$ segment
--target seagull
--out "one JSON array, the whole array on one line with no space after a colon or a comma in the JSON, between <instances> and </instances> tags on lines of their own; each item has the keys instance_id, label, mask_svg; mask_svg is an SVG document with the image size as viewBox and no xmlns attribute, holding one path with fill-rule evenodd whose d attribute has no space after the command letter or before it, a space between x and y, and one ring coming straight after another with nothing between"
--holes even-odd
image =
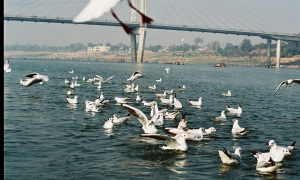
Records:
<instances>
[{"instance_id":1,"label":"seagull","mask_svg":"<svg viewBox=\"0 0 300 180\"><path fill-rule=\"evenodd\" d=\"M167 104L172 104L173 102L173 95L170 95L169 99L163 98L164 97L159 97L159 99L160 99L162 103Z\"/></svg>"},{"instance_id":2,"label":"seagull","mask_svg":"<svg viewBox=\"0 0 300 180\"><path fill-rule=\"evenodd\" d=\"M123 87L123 90L126 92L134 92L134 87L132 86L130 87Z\"/></svg>"},{"instance_id":3,"label":"seagull","mask_svg":"<svg viewBox=\"0 0 300 180\"><path fill-rule=\"evenodd\" d=\"M78 78L78 76L74 76L76 77L70 77L74 80L77 80Z\"/></svg>"},{"instance_id":4,"label":"seagull","mask_svg":"<svg viewBox=\"0 0 300 180\"><path fill-rule=\"evenodd\" d=\"M92 103L91 105L92 109L91 107L91 112L95 113L100 112L101 112L101 108L97 107L95 103Z\"/></svg>"},{"instance_id":5,"label":"seagull","mask_svg":"<svg viewBox=\"0 0 300 180\"><path fill-rule=\"evenodd\" d=\"M69 88L74 89L75 87L75 85L73 81L72 81L69 87Z\"/></svg>"},{"instance_id":6,"label":"seagull","mask_svg":"<svg viewBox=\"0 0 300 180\"><path fill-rule=\"evenodd\" d=\"M65 84L71 83L70 82L70 81L66 79L65 80Z\"/></svg>"},{"instance_id":7,"label":"seagull","mask_svg":"<svg viewBox=\"0 0 300 180\"><path fill-rule=\"evenodd\" d=\"M110 118L104 122L103 128L108 129L112 129L114 125L113 122L113 118Z\"/></svg>"},{"instance_id":8,"label":"seagull","mask_svg":"<svg viewBox=\"0 0 300 180\"><path fill-rule=\"evenodd\" d=\"M186 140L196 141L200 141L203 140L203 136L205 132L205 129L202 127L198 128L200 129L184 128L182 129L188 133Z\"/></svg>"},{"instance_id":9,"label":"seagull","mask_svg":"<svg viewBox=\"0 0 300 180\"><path fill-rule=\"evenodd\" d=\"M26 77L30 77L24 81L21 78L20 80L20 84L26 87L29 86L30 86L36 83L41 83L45 81L49 81L49 80L48 76L41 75L35 72L31 73L27 75L24 76Z\"/></svg>"},{"instance_id":10,"label":"seagull","mask_svg":"<svg viewBox=\"0 0 300 180\"><path fill-rule=\"evenodd\" d=\"M282 85L285 84L286 86L287 87L288 86L289 87L293 84L291 83L295 83L300 84L300 79L289 79L285 81L283 81L281 82L276 90L273 95L275 95Z\"/></svg>"},{"instance_id":11,"label":"seagull","mask_svg":"<svg viewBox=\"0 0 300 180\"><path fill-rule=\"evenodd\" d=\"M66 95L67 101L71 104L78 104L78 99L77 101L78 97L76 94L72 100L68 95Z\"/></svg>"},{"instance_id":12,"label":"seagull","mask_svg":"<svg viewBox=\"0 0 300 180\"><path fill-rule=\"evenodd\" d=\"M231 95L231 90L227 90L229 91L226 93L221 92L220 94L223 96L230 97Z\"/></svg>"},{"instance_id":13,"label":"seagull","mask_svg":"<svg viewBox=\"0 0 300 180\"><path fill-rule=\"evenodd\" d=\"M126 115L126 116L118 118L116 114L113 115L113 123L116 124L124 123L125 122L130 118L131 114L130 113Z\"/></svg>"},{"instance_id":14,"label":"seagull","mask_svg":"<svg viewBox=\"0 0 300 180\"><path fill-rule=\"evenodd\" d=\"M164 89L167 94L173 94L173 89L169 90Z\"/></svg>"},{"instance_id":15,"label":"seagull","mask_svg":"<svg viewBox=\"0 0 300 180\"><path fill-rule=\"evenodd\" d=\"M175 109L179 109L183 107L182 106L181 102L177 99L176 94L174 94L174 107Z\"/></svg>"},{"instance_id":16,"label":"seagull","mask_svg":"<svg viewBox=\"0 0 300 180\"><path fill-rule=\"evenodd\" d=\"M201 106L202 104L202 97L199 97L198 101L193 101L189 99L186 100L192 105L197 106Z\"/></svg>"},{"instance_id":17,"label":"seagull","mask_svg":"<svg viewBox=\"0 0 300 180\"><path fill-rule=\"evenodd\" d=\"M277 153L278 151L282 151L288 149L290 151L294 149L294 144L295 146L296 141L295 141L290 145L286 147L282 146L278 146L275 141L276 140L271 140L270 139L268 148L270 148L270 152L273 153Z\"/></svg>"},{"instance_id":18,"label":"seagull","mask_svg":"<svg viewBox=\"0 0 300 180\"><path fill-rule=\"evenodd\" d=\"M110 10L114 18L120 23L127 34L131 34L133 33L133 29L124 24L117 16L113 11L113 7L117 5L121 0L90 0L89 2L73 20L73 22L81 23L82 22L90 21L97 18L101 17L102 15ZM131 4L130 0L128 0L128 3L131 8L138 12L141 16L141 20L143 25L147 24L151 24L153 20L138 10Z\"/></svg>"},{"instance_id":19,"label":"seagull","mask_svg":"<svg viewBox=\"0 0 300 180\"><path fill-rule=\"evenodd\" d=\"M165 89L163 94L156 93L155 96L159 98L160 97L161 97L165 98L166 94L166 93Z\"/></svg>"},{"instance_id":20,"label":"seagull","mask_svg":"<svg viewBox=\"0 0 300 180\"><path fill-rule=\"evenodd\" d=\"M165 68L166 74L169 74L170 68Z\"/></svg>"},{"instance_id":21,"label":"seagull","mask_svg":"<svg viewBox=\"0 0 300 180\"><path fill-rule=\"evenodd\" d=\"M241 153L243 153L242 149L239 147L236 148L234 153L230 153L224 146L223 149L224 150L219 150L218 149L219 155L223 164L228 164L230 165L235 164L239 164L241 161Z\"/></svg>"},{"instance_id":22,"label":"seagull","mask_svg":"<svg viewBox=\"0 0 300 180\"><path fill-rule=\"evenodd\" d=\"M8 59L4 65L4 71L7 72L11 72L11 69L9 67L9 61Z\"/></svg>"},{"instance_id":23,"label":"seagull","mask_svg":"<svg viewBox=\"0 0 300 180\"><path fill-rule=\"evenodd\" d=\"M70 71L69 72L69 73L73 73L73 70L72 70Z\"/></svg>"},{"instance_id":24,"label":"seagull","mask_svg":"<svg viewBox=\"0 0 300 180\"><path fill-rule=\"evenodd\" d=\"M157 130L152 119L149 120L143 112L138 109L126 104L122 104L123 107L127 109L130 113L131 114L137 118L142 125L142 129L144 130L144 133L150 134L154 134L158 131Z\"/></svg>"},{"instance_id":25,"label":"seagull","mask_svg":"<svg viewBox=\"0 0 300 180\"><path fill-rule=\"evenodd\" d=\"M257 153L260 153L261 158L266 159L264 160L268 160L271 157L273 161L278 162L282 162L285 156L290 156L292 155L286 147L284 150L283 148L283 150L276 153L267 152L263 153L251 150L250 149L250 153L255 157L258 158Z\"/></svg>"},{"instance_id":26,"label":"seagull","mask_svg":"<svg viewBox=\"0 0 300 180\"><path fill-rule=\"evenodd\" d=\"M138 94L140 93L135 93L137 94L136 99L137 102L142 100L142 95Z\"/></svg>"},{"instance_id":27,"label":"seagull","mask_svg":"<svg viewBox=\"0 0 300 180\"><path fill-rule=\"evenodd\" d=\"M155 101L148 102L144 100L141 102L145 105L143 106L150 106L154 105Z\"/></svg>"},{"instance_id":28,"label":"seagull","mask_svg":"<svg viewBox=\"0 0 300 180\"><path fill-rule=\"evenodd\" d=\"M97 87L97 89L101 89L102 88L102 84L100 80L99 83Z\"/></svg>"},{"instance_id":29,"label":"seagull","mask_svg":"<svg viewBox=\"0 0 300 180\"><path fill-rule=\"evenodd\" d=\"M94 77L94 79L98 79L100 82L105 83L109 83L107 82L111 79L115 77L113 76L110 77L105 80L103 79L104 78L100 76L95 74Z\"/></svg>"},{"instance_id":30,"label":"seagull","mask_svg":"<svg viewBox=\"0 0 300 180\"><path fill-rule=\"evenodd\" d=\"M238 121L236 118L231 121L234 123L232 127L232 131L231 129L232 134L236 134L245 135L247 132L247 128L249 127L244 128L240 127L238 123Z\"/></svg>"},{"instance_id":31,"label":"seagull","mask_svg":"<svg viewBox=\"0 0 300 180\"><path fill-rule=\"evenodd\" d=\"M101 92L100 96L99 100L100 98L100 101L103 101L105 98L103 94L103 92Z\"/></svg>"},{"instance_id":32,"label":"seagull","mask_svg":"<svg viewBox=\"0 0 300 180\"><path fill-rule=\"evenodd\" d=\"M140 134L140 137L145 137L152 138L165 141L165 143L168 145L166 146L159 146L161 149L166 150L174 150L187 151L188 149L188 147L186 141L187 134L188 133L184 132L172 137L166 135L160 134Z\"/></svg>"},{"instance_id":33,"label":"seagull","mask_svg":"<svg viewBox=\"0 0 300 180\"><path fill-rule=\"evenodd\" d=\"M181 113L179 112L181 111L177 110L171 113L166 112L164 117L166 118L164 119L173 120Z\"/></svg>"},{"instance_id":34,"label":"seagull","mask_svg":"<svg viewBox=\"0 0 300 180\"><path fill-rule=\"evenodd\" d=\"M76 80L74 84L76 86L74 87L78 87L83 85L78 83L77 82Z\"/></svg>"},{"instance_id":35,"label":"seagull","mask_svg":"<svg viewBox=\"0 0 300 180\"><path fill-rule=\"evenodd\" d=\"M67 95L71 95L72 93L72 89L70 87L67 92Z\"/></svg>"},{"instance_id":36,"label":"seagull","mask_svg":"<svg viewBox=\"0 0 300 180\"><path fill-rule=\"evenodd\" d=\"M161 77L159 80L155 80L158 82L161 82L162 81Z\"/></svg>"},{"instance_id":37,"label":"seagull","mask_svg":"<svg viewBox=\"0 0 300 180\"><path fill-rule=\"evenodd\" d=\"M131 77L126 80L128 81L132 81L143 78L145 76L143 75L139 72L134 72L131 76Z\"/></svg>"},{"instance_id":38,"label":"seagull","mask_svg":"<svg viewBox=\"0 0 300 180\"><path fill-rule=\"evenodd\" d=\"M133 98L129 97L124 97L126 98L122 97L124 98L119 97L115 97L114 99L117 103L121 104L124 103L128 103L127 100L131 100Z\"/></svg>"},{"instance_id":39,"label":"seagull","mask_svg":"<svg viewBox=\"0 0 300 180\"><path fill-rule=\"evenodd\" d=\"M155 84L152 86L148 86L148 90L149 89L155 90L156 89L156 85Z\"/></svg>"},{"instance_id":40,"label":"seagull","mask_svg":"<svg viewBox=\"0 0 300 180\"><path fill-rule=\"evenodd\" d=\"M205 136L212 135L210 134L214 132L218 133L218 132L214 127L210 127L210 128L204 130L204 131L203 135Z\"/></svg>"},{"instance_id":41,"label":"seagull","mask_svg":"<svg viewBox=\"0 0 300 180\"><path fill-rule=\"evenodd\" d=\"M256 152L256 154L255 155L257 159L256 170L260 172L267 173L274 172L279 168L280 164L276 163L272 158L272 157L267 158L269 159L265 159L261 152Z\"/></svg>"},{"instance_id":42,"label":"seagull","mask_svg":"<svg viewBox=\"0 0 300 180\"><path fill-rule=\"evenodd\" d=\"M238 104L238 108L237 109L233 108L228 105L226 105L226 109L232 113L239 114L243 113L242 112L242 109L243 105L242 104Z\"/></svg>"},{"instance_id":43,"label":"seagull","mask_svg":"<svg viewBox=\"0 0 300 180\"><path fill-rule=\"evenodd\" d=\"M95 103L96 102L92 102L87 100L84 102L86 111L91 111L93 107L93 106Z\"/></svg>"},{"instance_id":44,"label":"seagull","mask_svg":"<svg viewBox=\"0 0 300 180\"><path fill-rule=\"evenodd\" d=\"M172 127L168 127L164 128L165 131L173 135L176 135L180 133L184 132L184 128L188 127L186 126L187 124L187 120L185 119L186 113L182 113L182 117L177 127L177 128Z\"/></svg>"},{"instance_id":45,"label":"seagull","mask_svg":"<svg viewBox=\"0 0 300 180\"><path fill-rule=\"evenodd\" d=\"M221 116L218 117L212 116L214 120L214 121L219 122L226 122L227 121L225 113L225 111L221 111Z\"/></svg>"},{"instance_id":46,"label":"seagull","mask_svg":"<svg viewBox=\"0 0 300 180\"><path fill-rule=\"evenodd\" d=\"M180 86L178 87L179 91L185 91L186 90L186 86L184 84L181 88Z\"/></svg>"},{"instance_id":47,"label":"seagull","mask_svg":"<svg viewBox=\"0 0 300 180\"><path fill-rule=\"evenodd\" d=\"M158 113L158 118L154 121L156 122L154 122L156 126L162 126L164 123L164 114L166 113Z\"/></svg>"}]
</instances>

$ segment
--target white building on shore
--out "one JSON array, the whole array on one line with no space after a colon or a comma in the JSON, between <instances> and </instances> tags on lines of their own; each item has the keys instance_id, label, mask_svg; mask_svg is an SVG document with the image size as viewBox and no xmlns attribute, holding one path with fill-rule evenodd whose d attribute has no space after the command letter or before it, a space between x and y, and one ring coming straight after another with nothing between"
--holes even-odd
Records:
<instances>
[{"instance_id":1,"label":"white building on shore","mask_svg":"<svg viewBox=\"0 0 300 180\"><path fill-rule=\"evenodd\" d=\"M89 52L98 52L96 51L101 52L109 52L110 50L110 46L97 45L97 46L92 47L88 47L87 50Z\"/></svg>"}]
</instances>

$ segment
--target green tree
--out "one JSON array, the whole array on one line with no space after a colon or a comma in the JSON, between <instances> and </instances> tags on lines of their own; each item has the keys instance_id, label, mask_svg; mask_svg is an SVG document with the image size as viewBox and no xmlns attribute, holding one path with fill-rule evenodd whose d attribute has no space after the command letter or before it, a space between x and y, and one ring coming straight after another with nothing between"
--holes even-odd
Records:
<instances>
[{"instance_id":1,"label":"green tree","mask_svg":"<svg viewBox=\"0 0 300 180\"><path fill-rule=\"evenodd\" d=\"M252 50L251 41L249 39L245 39L241 42L240 47L240 49L245 52L249 52Z\"/></svg>"}]
</instances>

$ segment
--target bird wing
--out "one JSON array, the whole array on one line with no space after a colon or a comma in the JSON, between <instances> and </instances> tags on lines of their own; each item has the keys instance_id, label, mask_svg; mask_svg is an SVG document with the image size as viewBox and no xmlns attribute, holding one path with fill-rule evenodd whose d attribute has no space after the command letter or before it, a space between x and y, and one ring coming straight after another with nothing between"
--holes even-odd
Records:
<instances>
[{"instance_id":1,"label":"bird wing","mask_svg":"<svg viewBox=\"0 0 300 180\"><path fill-rule=\"evenodd\" d=\"M122 104L122 106L126 108L130 113L131 114L137 118L138 118L138 119L143 126L145 126L149 125L148 119L144 113L138 109L126 104Z\"/></svg>"},{"instance_id":2,"label":"bird wing","mask_svg":"<svg viewBox=\"0 0 300 180\"><path fill-rule=\"evenodd\" d=\"M165 141L165 143L166 143L168 147L176 147L178 145L177 140L169 136L161 134L140 134L140 137L147 137L156 139Z\"/></svg>"},{"instance_id":3,"label":"bird wing","mask_svg":"<svg viewBox=\"0 0 300 180\"><path fill-rule=\"evenodd\" d=\"M106 82L115 77L113 76L112 76L108 78L104 81Z\"/></svg>"},{"instance_id":4,"label":"bird wing","mask_svg":"<svg viewBox=\"0 0 300 180\"><path fill-rule=\"evenodd\" d=\"M101 16L105 13L112 9L116 4L120 2L120 0L90 0L89 2L73 20L73 22L82 22L89 21L93 19L97 18Z\"/></svg>"},{"instance_id":5,"label":"bird wing","mask_svg":"<svg viewBox=\"0 0 300 180\"><path fill-rule=\"evenodd\" d=\"M34 72L26 75L24 76L26 77L33 78L35 76L39 74L35 72Z\"/></svg>"},{"instance_id":6,"label":"bird wing","mask_svg":"<svg viewBox=\"0 0 300 180\"><path fill-rule=\"evenodd\" d=\"M291 82L300 84L300 79L295 79Z\"/></svg>"},{"instance_id":7,"label":"bird wing","mask_svg":"<svg viewBox=\"0 0 300 180\"><path fill-rule=\"evenodd\" d=\"M280 88L285 82L286 81L282 81L277 88L273 95L275 95Z\"/></svg>"}]
</instances>

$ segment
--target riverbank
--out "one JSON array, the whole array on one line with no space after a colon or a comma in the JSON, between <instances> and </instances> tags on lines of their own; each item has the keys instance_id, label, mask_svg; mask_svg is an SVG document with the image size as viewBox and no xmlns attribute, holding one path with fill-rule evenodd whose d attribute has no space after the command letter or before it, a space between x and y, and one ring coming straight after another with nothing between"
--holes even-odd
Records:
<instances>
[{"instance_id":1,"label":"riverbank","mask_svg":"<svg viewBox=\"0 0 300 180\"><path fill-rule=\"evenodd\" d=\"M153 63L171 63L178 62L184 64L207 64L224 63L228 65L253 66L261 66L267 64L267 60L266 56L262 56L250 57L247 56L243 57L226 57L214 54L214 53L187 52L159 52L155 53L150 51L144 51L144 62ZM108 53L96 52L34 52L12 51L4 51L4 58L8 59L9 57L19 59L33 58L42 59L56 59L79 60L92 60L117 61L121 59L125 60L125 62L131 62L131 54L127 52L112 52ZM284 67L291 68L300 68L300 55L298 55L290 58L281 58L280 62ZM275 64L276 57L271 57L271 61L270 64Z\"/></svg>"}]
</instances>

